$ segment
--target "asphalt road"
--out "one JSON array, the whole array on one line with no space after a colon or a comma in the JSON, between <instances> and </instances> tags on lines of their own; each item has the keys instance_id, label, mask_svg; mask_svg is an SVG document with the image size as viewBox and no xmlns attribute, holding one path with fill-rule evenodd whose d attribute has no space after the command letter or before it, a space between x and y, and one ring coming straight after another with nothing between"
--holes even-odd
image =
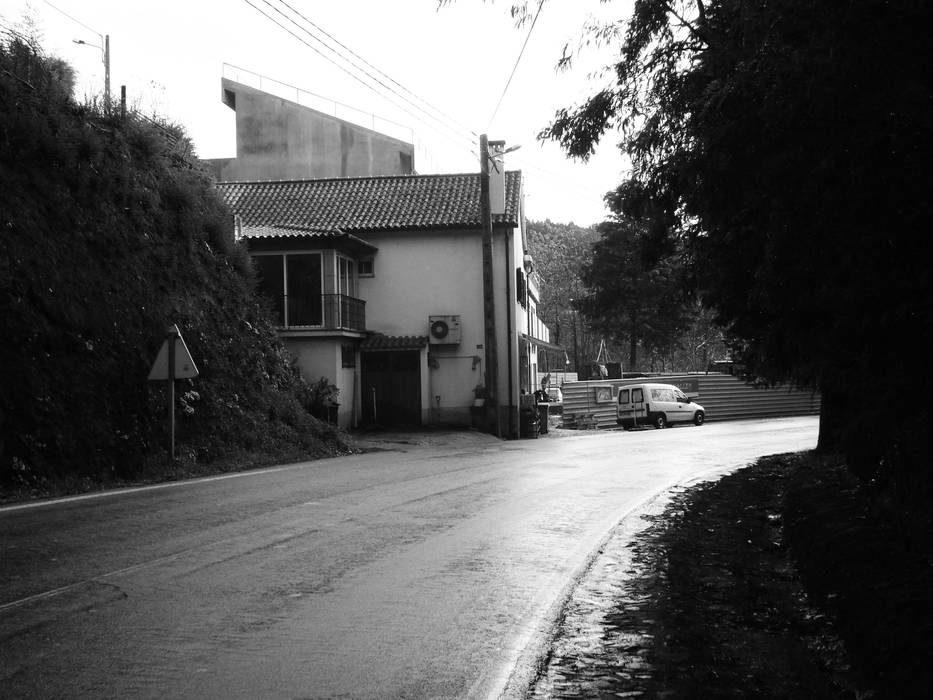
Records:
<instances>
[{"instance_id":1,"label":"asphalt road","mask_svg":"<svg viewBox=\"0 0 933 700\"><path fill-rule=\"evenodd\" d=\"M563 601L601 543L626 514L666 488L695 476L740 467L758 456L814 447L817 435L817 418L727 422L654 431L582 433L568 437L507 442L468 432L430 446L387 442L381 451L204 480L0 509L0 697L310 698L315 697L489 697L516 693L527 681Z\"/></svg>"}]
</instances>

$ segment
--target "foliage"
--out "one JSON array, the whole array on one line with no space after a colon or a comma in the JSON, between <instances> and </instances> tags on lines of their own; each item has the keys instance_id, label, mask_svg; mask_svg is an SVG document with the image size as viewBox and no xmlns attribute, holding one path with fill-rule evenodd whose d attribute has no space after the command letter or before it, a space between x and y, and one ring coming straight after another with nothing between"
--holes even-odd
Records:
<instances>
[{"instance_id":1,"label":"foliage","mask_svg":"<svg viewBox=\"0 0 933 700\"><path fill-rule=\"evenodd\" d=\"M190 142L179 127L132 114L123 119L71 101L69 72L28 42L15 38L0 44L0 333L0 482L21 483L70 474L120 477L138 473L148 456L167 452L166 388L145 379L168 326L177 323L201 373L197 379L177 382L178 437L184 452L206 462L242 449L278 453L290 449L312 454L338 449L333 430L310 417L298 401L306 389L275 334L266 309L256 300L249 258L232 240L232 219L191 151Z\"/></svg>"},{"instance_id":2,"label":"foliage","mask_svg":"<svg viewBox=\"0 0 933 700\"><path fill-rule=\"evenodd\" d=\"M581 275L591 246L598 237L594 227L585 228L572 224L557 223L546 221L527 221L526 232L528 249L534 260L536 273L542 281L541 298L537 309L539 317L553 330L553 341L571 350L575 344L579 358L573 357L570 350L567 355L572 362L572 371L578 371L578 362L583 365L589 360L595 359L600 339L578 316L573 302L584 297L586 290ZM554 359L563 363L563 357Z\"/></svg>"},{"instance_id":3,"label":"foliage","mask_svg":"<svg viewBox=\"0 0 933 700\"><path fill-rule=\"evenodd\" d=\"M931 45L926 36L933 8L922 0L815 3L802 0L751 3L738 0L636 0L614 70L617 81L576 108L561 110L543 136L558 140L570 155L586 158L606 131L618 127L633 164L632 178L616 192L621 212L652 221L655 240L674 236L683 246L694 286L716 313L746 365L770 380L787 380L822 391L821 446L844 448L851 466L865 477L894 484L904 498L933 499L929 406L903 407L905 397L930 396L932 381L922 369L933 331L931 280L923 251L930 210L928 163L931 152Z\"/></svg>"},{"instance_id":4,"label":"foliage","mask_svg":"<svg viewBox=\"0 0 933 700\"><path fill-rule=\"evenodd\" d=\"M646 255L645 237L636 221L619 218L601 223L597 228L601 238L592 246L591 255L584 267L582 277L590 292L578 302L578 307L600 333L620 343L627 339L629 348L627 369L634 372L644 368L638 364L637 350L640 345L649 351L662 349L673 345L678 334L687 326L679 257L673 254L656 261Z\"/></svg>"}]
</instances>

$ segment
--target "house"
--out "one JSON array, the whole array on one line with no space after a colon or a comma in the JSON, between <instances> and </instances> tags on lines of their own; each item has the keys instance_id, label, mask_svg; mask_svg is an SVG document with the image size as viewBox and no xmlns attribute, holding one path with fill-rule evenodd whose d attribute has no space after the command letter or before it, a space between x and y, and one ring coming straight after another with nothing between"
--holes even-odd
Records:
<instances>
[{"instance_id":1,"label":"house","mask_svg":"<svg viewBox=\"0 0 933 700\"><path fill-rule=\"evenodd\" d=\"M247 244L260 278L261 289L272 302L281 336L305 378L313 382L324 376L340 390L339 423L343 428L367 425L474 425L509 438L519 436L521 395L534 392L539 350L550 347L548 330L536 314L537 287L531 259L526 251L521 172L505 172L503 213L494 215L491 302L494 313L497 406L480 406L489 373L486 366L483 237L480 202L481 174L402 175L290 180L219 182L217 188L235 213L238 236Z\"/></svg>"}]
</instances>

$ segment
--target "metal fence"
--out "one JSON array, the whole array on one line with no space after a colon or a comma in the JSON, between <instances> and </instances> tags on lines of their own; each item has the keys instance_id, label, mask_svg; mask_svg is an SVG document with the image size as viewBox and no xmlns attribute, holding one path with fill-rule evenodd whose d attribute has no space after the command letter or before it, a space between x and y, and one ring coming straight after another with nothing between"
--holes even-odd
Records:
<instances>
[{"instance_id":1,"label":"metal fence","mask_svg":"<svg viewBox=\"0 0 933 700\"><path fill-rule=\"evenodd\" d=\"M562 386L564 423L585 427L616 428L616 405L619 386L642 383L665 383L679 385L692 398L705 407L707 421L806 415L818 415L821 403L819 393L799 390L787 386L763 387L749 384L731 375L713 373L699 374L660 375L635 379L567 382Z\"/></svg>"}]
</instances>

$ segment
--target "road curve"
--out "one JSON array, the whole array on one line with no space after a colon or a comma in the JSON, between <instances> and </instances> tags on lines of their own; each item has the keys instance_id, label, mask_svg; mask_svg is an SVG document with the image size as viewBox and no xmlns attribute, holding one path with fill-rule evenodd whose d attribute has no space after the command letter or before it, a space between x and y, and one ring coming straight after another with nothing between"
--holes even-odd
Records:
<instances>
[{"instance_id":1,"label":"road curve","mask_svg":"<svg viewBox=\"0 0 933 700\"><path fill-rule=\"evenodd\" d=\"M575 579L623 515L663 489L699 474L738 468L761 455L813 448L818 431L815 417L707 424L659 431L582 433L573 437L507 442L471 432L442 445L387 444L387 450L224 477L0 510L0 695L15 697L487 697L520 692L547 640L547 632Z\"/></svg>"}]
</instances>

